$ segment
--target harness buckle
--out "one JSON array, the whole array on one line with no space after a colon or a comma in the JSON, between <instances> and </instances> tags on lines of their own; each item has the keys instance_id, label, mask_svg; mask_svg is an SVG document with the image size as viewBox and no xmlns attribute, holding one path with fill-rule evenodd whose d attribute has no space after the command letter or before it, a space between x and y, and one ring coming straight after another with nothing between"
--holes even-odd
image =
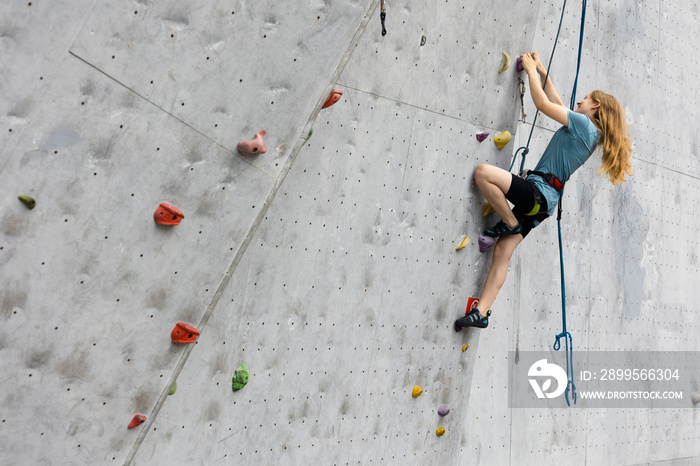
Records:
<instances>
[{"instance_id":1,"label":"harness buckle","mask_svg":"<svg viewBox=\"0 0 700 466\"><path fill-rule=\"evenodd\" d=\"M563 191L565 184L560 181L554 174L535 171L530 171L529 174L534 174L540 176L544 181L555 189L559 194Z\"/></svg>"}]
</instances>

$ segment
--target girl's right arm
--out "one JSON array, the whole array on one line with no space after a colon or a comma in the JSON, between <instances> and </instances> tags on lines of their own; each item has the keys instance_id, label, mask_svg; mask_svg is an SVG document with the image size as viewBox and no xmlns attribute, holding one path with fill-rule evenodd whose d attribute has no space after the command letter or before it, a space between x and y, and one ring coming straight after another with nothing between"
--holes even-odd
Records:
<instances>
[{"instance_id":1,"label":"girl's right arm","mask_svg":"<svg viewBox=\"0 0 700 466\"><path fill-rule=\"evenodd\" d=\"M523 68L527 74L532 100L538 110L550 118L568 127L569 123L568 116L568 109L561 104L553 102L543 89L538 70L537 64L532 55L528 53L521 55L521 62Z\"/></svg>"},{"instance_id":2,"label":"girl's right arm","mask_svg":"<svg viewBox=\"0 0 700 466\"><path fill-rule=\"evenodd\" d=\"M537 66L537 71L541 78L542 86L548 99L553 103L559 105L564 105L553 84L551 77L547 77L547 71L540 60L537 52L532 52L531 55ZM546 84L545 82L545 78L547 78Z\"/></svg>"}]
</instances>

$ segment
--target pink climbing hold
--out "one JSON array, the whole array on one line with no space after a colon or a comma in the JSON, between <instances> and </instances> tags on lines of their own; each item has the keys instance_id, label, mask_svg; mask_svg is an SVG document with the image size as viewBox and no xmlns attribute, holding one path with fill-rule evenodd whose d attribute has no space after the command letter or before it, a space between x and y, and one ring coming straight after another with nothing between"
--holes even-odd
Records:
<instances>
[{"instance_id":1,"label":"pink climbing hold","mask_svg":"<svg viewBox=\"0 0 700 466\"><path fill-rule=\"evenodd\" d=\"M441 416L445 416L450 413L450 408L446 405L442 404L444 405L439 406L438 410L438 414Z\"/></svg>"},{"instance_id":2,"label":"pink climbing hold","mask_svg":"<svg viewBox=\"0 0 700 466\"><path fill-rule=\"evenodd\" d=\"M493 247L496 242L496 239L491 237L485 236L479 236L478 240L479 248L480 252L485 252L492 247Z\"/></svg>"},{"instance_id":3,"label":"pink climbing hold","mask_svg":"<svg viewBox=\"0 0 700 466\"><path fill-rule=\"evenodd\" d=\"M128 428L131 429L140 425L146 421L146 416L141 414L136 414L133 418L131 422L129 423Z\"/></svg>"},{"instance_id":4,"label":"pink climbing hold","mask_svg":"<svg viewBox=\"0 0 700 466\"><path fill-rule=\"evenodd\" d=\"M521 73L524 69L522 65L522 61L520 57L518 57L516 61L516 66L515 64L516 71L517 73Z\"/></svg>"},{"instance_id":5,"label":"pink climbing hold","mask_svg":"<svg viewBox=\"0 0 700 466\"><path fill-rule=\"evenodd\" d=\"M238 145L238 152L242 155L246 156L265 153L267 149L264 143L263 138L266 134L266 130L262 130L256 134L255 138L251 140L247 141L241 141Z\"/></svg>"},{"instance_id":6,"label":"pink climbing hold","mask_svg":"<svg viewBox=\"0 0 700 466\"><path fill-rule=\"evenodd\" d=\"M482 142L488 137L490 133L486 132L476 133L476 137L478 141L478 142Z\"/></svg>"},{"instance_id":7,"label":"pink climbing hold","mask_svg":"<svg viewBox=\"0 0 700 466\"><path fill-rule=\"evenodd\" d=\"M343 93L343 90L339 88L333 88L331 93L326 101L322 107L322 108L326 108L329 107L337 102L341 97Z\"/></svg>"}]
</instances>

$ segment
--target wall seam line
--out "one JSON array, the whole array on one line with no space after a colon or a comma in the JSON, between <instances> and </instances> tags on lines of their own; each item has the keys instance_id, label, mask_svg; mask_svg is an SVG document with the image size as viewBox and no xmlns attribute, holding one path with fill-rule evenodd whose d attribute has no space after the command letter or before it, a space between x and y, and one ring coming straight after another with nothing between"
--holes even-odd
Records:
<instances>
[{"instance_id":1,"label":"wall seam line","mask_svg":"<svg viewBox=\"0 0 700 466\"><path fill-rule=\"evenodd\" d=\"M353 52L369 21L381 0L374 0L355 33L346 52L337 67L327 91L323 93L302 131L300 138L276 179L266 198L260 211L250 227L233 260L221 280L213 297L199 321L197 328L201 333L218 303L232 276L247 250L249 245L265 217L266 213L291 169L293 164L308 138L308 134L319 114L329 90L338 79ZM158 414L168 396L169 391L184 367L196 343L186 346L147 420L144 424L125 459L124 464L130 465L150 429L151 424ZM83 61L80 57L75 56ZM84 62L91 66L88 62Z\"/></svg>"}]
</instances>

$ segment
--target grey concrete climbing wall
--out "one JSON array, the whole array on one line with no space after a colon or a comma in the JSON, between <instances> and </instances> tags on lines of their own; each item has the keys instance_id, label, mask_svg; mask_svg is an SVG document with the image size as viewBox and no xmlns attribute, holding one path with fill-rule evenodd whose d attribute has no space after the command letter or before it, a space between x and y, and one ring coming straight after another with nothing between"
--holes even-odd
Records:
<instances>
[{"instance_id":1,"label":"grey concrete climbing wall","mask_svg":"<svg viewBox=\"0 0 700 466\"><path fill-rule=\"evenodd\" d=\"M531 234L515 256L488 330L453 333L451 324L482 285L490 257L477 251L476 237L494 218L481 218L482 199L471 180L476 165L485 162L508 168L513 151L526 143L535 112L526 95L523 119L515 67L498 74L503 50L512 56L535 48L548 60L563 5L557 0L525 2L387 2L386 37L381 34L379 1L227 2L91 2L37 0L0 4L0 367L0 461L4 464L507 464L696 464L700 459L697 408L669 410L513 409L508 406L508 351L548 350L561 327L556 221L549 220ZM700 119L698 65L688 58L700 47L696 2L589 1L578 98L598 87L617 95L626 107L635 151L632 180L617 189L598 174L595 157L574 176L565 191L563 228L568 322L576 350L700 350L697 229L700 191L697 131L688 123ZM581 2L569 2L551 72L564 101L569 101L580 29ZM540 117L534 131L527 165L532 168L556 126ZM155 225L152 214L162 201L178 207L186 216L177 227ZM169 333L179 320L200 328L197 344L173 344ZM265 129L266 154L241 157L235 146ZM231 376L241 363L250 369L249 385L232 393ZM333 86L344 89L339 103L320 110ZM506 129L514 140L499 152L492 137ZM144 425L126 429L136 412L148 416ZM30 211L16 197L22 193L37 199ZM466 234L473 240L463 251L454 248ZM452 407L447 418L436 415L440 404ZM424 388L420 398L410 397L415 384ZM482 144L474 136L481 131L492 135Z\"/></svg>"}]
</instances>

